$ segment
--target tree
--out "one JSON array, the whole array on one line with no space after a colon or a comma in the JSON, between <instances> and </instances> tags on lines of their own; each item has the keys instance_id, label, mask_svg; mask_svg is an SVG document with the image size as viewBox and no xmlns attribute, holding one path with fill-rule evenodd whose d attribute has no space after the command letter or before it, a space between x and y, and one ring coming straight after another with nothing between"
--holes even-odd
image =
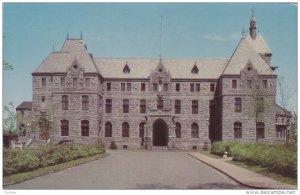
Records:
<instances>
[{"instance_id":1,"label":"tree","mask_svg":"<svg viewBox=\"0 0 300 195\"><path fill-rule=\"evenodd\" d=\"M12 102L9 102L9 105L5 105L3 111L3 129L6 130L11 131L9 132L14 131L16 130L16 114L14 106Z\"/></svg>"},{"instance_id":2,"label":"tree","mask_svg":"<svg viewBox=\"0 0 300 195\"><path fill-rule=\"evenodd\" d=\"M292 144L297 144L297 113L295 112L293 112L293 118L291 126L291 130L289 143Z\"/></svg>"},{"instance_id":3,"label":"tree","mask_svg":"<svg viewBox=\"0 0 300 195\"><path fill-rule=\"evenodd\" d=\"M42 115L39 119L38 123L40 130L40 138L46 140L46 143L49 138L50 134L49 130L50 132L50 123L48 119L47 119L45 115Z\"/></svg>"},{"instance_id":4,"label":"tree","mask_svg":"<svg viewBox=\"0 0 300 195\"><path fill-rule=\"evenodd\" d=\"M288 86L284 84L284 79L283 77L279 77L277 80L277 90L279 93L277 94L279 99L279 103L283 109L285 114L284 113L285 121L284 128L285 132L284 134L285 138L285 142L286 144L290 142L290 140L288 140L288 127L290 124L289 125L287 120L288 116L288 113L287 108L289 104L289 100L294 94L294 92L290 91ZM297 120L297 114L296 116L296 122ZM292 123L291 125L293 125Z\"/></svg>"}]
</instances>

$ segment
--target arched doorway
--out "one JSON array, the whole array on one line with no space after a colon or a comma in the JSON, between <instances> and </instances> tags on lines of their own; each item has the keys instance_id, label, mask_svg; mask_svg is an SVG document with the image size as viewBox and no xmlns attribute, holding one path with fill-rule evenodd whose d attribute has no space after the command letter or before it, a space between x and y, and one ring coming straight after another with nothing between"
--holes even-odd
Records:
<instances>
[{"instance_id":1,"label":"arched doorway","mask_svg":"<svg viewBox=\"0 0 300 195\"><path fill-rule=\"evenodd\" d=\"M168 142L168 126L165 121L161 119L157 119L153 124L153 146L167 146Z\"/></svg>"}]
</instances>

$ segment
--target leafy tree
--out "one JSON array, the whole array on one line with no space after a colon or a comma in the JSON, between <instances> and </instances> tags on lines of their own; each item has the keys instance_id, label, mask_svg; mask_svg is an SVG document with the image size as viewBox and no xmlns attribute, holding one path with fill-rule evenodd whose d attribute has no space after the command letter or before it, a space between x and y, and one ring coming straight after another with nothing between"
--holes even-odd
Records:
<instances>
[{"instance_id":1,"label":"leafy tree","mask_svg":"<svg viewBox=\"0 0 300 195\"><path fill-rule=\"evenodd\" d=\"M16 129L16 114L14 106L12 102L9 102L9 105L5 105L3 111L3 129L6 130L11 131L15 131Z\"/></svg>"},{"instance_id":2,"label":"leafy tree","mask_svg":"<svg viewBox=\"0 0 300 195\"><path fill-rule=\"evenodd\" d=\"M297 113L295 112L293 112L293 117L291 129L290 138L289 143L293 144L297 144Z\"/></svg>"}]
</instances>

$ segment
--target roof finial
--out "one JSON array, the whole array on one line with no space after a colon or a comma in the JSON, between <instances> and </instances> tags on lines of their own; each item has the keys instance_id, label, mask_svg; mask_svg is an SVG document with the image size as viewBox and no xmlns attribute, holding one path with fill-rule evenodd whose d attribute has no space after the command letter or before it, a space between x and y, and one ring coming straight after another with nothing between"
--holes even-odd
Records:
<instances>
[{"instance_id":1,"label":"roof finial","mask_svg":"<svg viewBox=\"0 0 300 195\"><path fill-rule=\"evenodd\" d=\"M55 49L55 43L54 41L52 50L54 53Z\"/></svg>"},{"instance_id":2,"label":"roof finial","mask_svg":"<svg viewBox=\"0 0 300 195\"><path fill-rule=\"evenodd\" d=\"M252 13L252 17L254 17L254 10L255 12L254 8L251 9Z\"/></svg>"},{"instance_id":3,"label":"roof finial","mask_svg":"<svg viewBox=\"0 0 300 195\"><path fill-rule=\"evenodd\" d=\"M245 31L243 26L242 31L242 37L244 37Z\"/></svg>"},{"instance_id":4,"label":"roof finial","mask_svg":"<svg viewBox=\"0 0 300 195\"><path fill-rule=\"evenodd\" d=\"M162 59L162 40L163 26L163 16L159 16L161 17L161 27L160 31L161 29L160 36L160 62Z\"/></svg>"},{"instance_id":5,"label":"roof finial","mask_svg":"<svg viewBox=\"0 0 300 195\"><path fill-rule=\"evenodd\" d=\"M81 31L80 36L80 40L83 40L83 33Z\"/></svg>"},{"instance_id":6,"label":"roof finial","mask_svg":"<svg viewBox=\"0 0 300 195\"><path fill-rule=\"evenodd\" d=\"M67 35L66 40L69 40L69 33L67 31Z\"/></svg>"}]
</instances>

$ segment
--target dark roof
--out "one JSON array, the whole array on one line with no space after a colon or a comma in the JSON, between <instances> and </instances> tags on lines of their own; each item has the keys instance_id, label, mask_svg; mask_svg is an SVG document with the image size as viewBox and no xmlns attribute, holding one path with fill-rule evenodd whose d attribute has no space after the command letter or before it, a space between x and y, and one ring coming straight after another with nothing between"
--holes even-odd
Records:
<instances>
[{"instance_id":1,"label":"dark roof","mask_svg":"<svg viewBox=\"0 0 300 195\"><path fill-rule=\"evenodd\" d=\"M16 110L31 110L32 108L32 102L26 101L22 102L17 108L16 106Z\"/></svg>"},{"instance_id":2,"label":"dark roof","mask_svg":"<svg viewBox=\"0 0 300 195\"><path fill-rule=\"evenodd\" d=\"M284 109L280 106L276 104L276 116L280 116L285 117L285 109ZM291 112L286 110L287 119L288 118L292 118L292 116Z\"/></svg>"}]
</instances>

